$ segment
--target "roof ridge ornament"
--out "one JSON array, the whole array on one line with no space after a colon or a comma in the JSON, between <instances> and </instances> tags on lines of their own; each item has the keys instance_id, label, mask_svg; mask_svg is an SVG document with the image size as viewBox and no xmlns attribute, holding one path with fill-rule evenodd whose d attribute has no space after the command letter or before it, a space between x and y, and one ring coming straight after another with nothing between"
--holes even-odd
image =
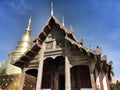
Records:
<instances>
[{"instance_id":1,"label":"roof ridge ornament","mask_svg":"<svg viewBox=\"0 0 120 90\"><path fill-rule=\"evenodd\" d=\"M105 55L101 57L102 62L103 61L106 61L107 59L107 55Z\"/></svg>"},{"instance_id":2,"label":"roof ridge ornament","mask_svg":"<svg viewBox=\"0 0 120 90\"><path fill-rule=\"evenodd\" d=\"M73 34L74 31L71 24L70 27L70 28L68 32L69 34Z\"/></svg>"},{"instance_id":3,"label":"roof ridge ornament","mask_svg":"<svg viewBox=\"0 0 120 90\"><path fill-rule=\"evenodd\" d=\"M98 54L102 54L102 48L98 46L97 46L95 51L97 55Z\"/></svg>"},{"instance_id":4,"label":"roof ridge ornament","mask_svg":"<svg viewBox=\"0 0 120 90\"><path fill-rule=\"evenodd\" d=\"M108 65L112 65L113 63L114 62L110 61L109 60Z\"/></svg>"},{"instance_id":5,"label":"roof ridge ornament","mask_svg":"<svg viewBox=\"0 0 120 90\"><path fill-rule=\"evenodd\" d=\"M70 29L73 29L71 23L70 25Z\"/></svg>"},{"instance_id":6,"label":"roof ridge ornament","mask_svg":"<svg viewBox=\"0 0 120 90\"><path fill-rule=\"evenodd\" d=\"M53 10L53 2L51 2L51 16L53 16L54 15Z\"/></svg>"},{"instance_id":7,"label":"roof ridge ornament","mask_svg":"<svg viewBox=\"0 0 120 90\"><path fill-rule=\"evenodd\" d=\"M26 29L26 30L30 31L31 22L32 16L30 16L28 23L28 25Z\"/></svg>"},{"instance_id":8,"label":"roof ridge ornament","mask_svg":"<svg viewBox=\"0 0 120 90\"><path fill-rule=\"evenodd\" d=\"M62 24L64 27L64 16L62 16Z\"/></svg>"},{"instance_id":9,"label":"roof ridge ornament","mask_svg":"<svg viewBox=\"0 0 120 90\"><path fill-rule=\"evenodd\" d=\"M79 41L78 39L78 43L82 45L83 45L84 40L83 39L82 37Z\"/></svg>"}]
</instances>

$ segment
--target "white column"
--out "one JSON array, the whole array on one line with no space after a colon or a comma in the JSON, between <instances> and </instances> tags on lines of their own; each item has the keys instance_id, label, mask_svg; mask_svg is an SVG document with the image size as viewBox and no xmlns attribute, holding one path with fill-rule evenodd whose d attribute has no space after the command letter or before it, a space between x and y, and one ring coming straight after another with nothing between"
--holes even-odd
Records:
<instances>
[{"instance_id":1,"label":"white column","mask_svg":"<svg viewBox=\"0 0 120 90\"><path fill-rule=\"evenodd\" d=\"M97 60L91 60L89 63L90 76L91 82L92 90L96 90L96 85L95 81L94 72L96 61Z\"/></svg>"},{"instance_id":2,"label":"white column","mask_svg":"<svg viewBox=\"0 0 120 90\"><path fill-rule=\"evenodd\" d=\"M45 44L43 43L42 47L39 53L39 65L37 78L36 89L37 90L41 90L42 80L43 71L43 67L44 61L43 60L44 56Z\"/></svg>"},{"instance_id":3,"label":"white column","mask_svg":"<svg viewBox=\"0 0 120 90\"><path fill-rule=\"evenodd\" d=\"M71 82L70 69L70 65L67 55L65 58L65 90L71 90Z\"/></svg>"},{"instance_id":4,"label":"white column","mask_svg":"<svg viewBox=\"0 0 120 90\"><path fill-rule=\"evenodd\" d=\"M95 82L94 73L92 72L90 72L90 76L92 88L92 90L96 90Z\"/></svg>"},{"instance_id":5,"label":"white column","mask_svg":"<svg viewBox=\"0 0 120 90\"><path fill-rule=\"evenodd\" d=\"M98 72L97 68L95 68L95 73L96 81L97 89L100 90L100 82Z\"/></svg>"},{"instance_id":6,"label":"white column","mask_svg":"<svg viewBox=\"0 0 120 90\"><path fill-rule=\"evenodd\" d=\"M103 86L104 90L108 90L106 79L106 75L104 71L102 71L103 81Z\"/></svg>"}]
</instances>

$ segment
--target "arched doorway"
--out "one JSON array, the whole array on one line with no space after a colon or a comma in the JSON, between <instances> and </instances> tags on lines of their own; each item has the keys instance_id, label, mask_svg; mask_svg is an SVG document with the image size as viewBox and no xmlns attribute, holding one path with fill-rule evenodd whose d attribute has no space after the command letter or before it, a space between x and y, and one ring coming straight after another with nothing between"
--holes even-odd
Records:
<instances>
[{"instance_id":1,"label":"arched doorway","mask_svg":"<svg viewBox=\"0 0 120 90\"><path fill-rule=\"evenodd\" d=\"M25 78L23 88L23 90L35 90L36 86L36 82L38 70L36 69L30 69L26 71L25 74Z\"/></svg>"},{"instance_id":2,"label":"arched doorway","mask_svg":"<svg viewBox=\"0 0 120 90\"><path fill-rule=\"evenodd\" d=\"M78 65L71 68L71 86L72 90L81 90L83 88L91 88L91 83L90 76L89 67L84 65Z\"/></svg>"},{"instance_id":3,"label":"arched doorway","mask_svg":"<svg viewBox=\"0 0 120 90\"><path fill-rule=\"evenodd\" d=\"M63 56L59 56L54 59L52 58L48 58L44 60L43 72L42 79L42 89L58 90L65 90L65 58Z\"/></svg>"}]
</instances>

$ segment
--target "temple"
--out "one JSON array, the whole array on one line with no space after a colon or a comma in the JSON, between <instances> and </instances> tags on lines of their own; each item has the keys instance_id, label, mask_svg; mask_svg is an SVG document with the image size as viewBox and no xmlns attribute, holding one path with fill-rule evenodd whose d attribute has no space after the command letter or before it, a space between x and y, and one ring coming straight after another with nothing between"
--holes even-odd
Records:
<instances>
[{"instance_id":1,"label":"temple","mask_svg":"<svg viewBox=\"0 0 120 90\"><path fill-rule=\"evenodd\" d=\"M30 41L28 37L30 33L30 27L31 19L29 22L28 28L26 29L25 34L26 36L22 37L22 38L19 43L19 44L13 52L9 54L15 56L11 58L11 64L12 64L20 68L21 68L22 72L21 74L19 90L110 90L109 79L110 81L110 74L112 62L107 63L107 56L105 55L101 56L102 52L101 48L98 45L95 50L93 50L89 47L85 45L84 46L83 39L79 40L74 37L73 32L74 32L73 28L67 29L64 25L64 16L62 23L54 16L53 9L53 4L51 4L52 8L51 9L51 14L48 20L42 29L34 39L33 41L33 45ZM18 54L14 54L16 50L19 51L26 51L20 55L20 56L16 58L16 55L19 55ZM22 45L28 46L27 47L27 49L22 49ZM25 41L28 40L25 44L24 40Z\"/></svg>"}]
</instances>

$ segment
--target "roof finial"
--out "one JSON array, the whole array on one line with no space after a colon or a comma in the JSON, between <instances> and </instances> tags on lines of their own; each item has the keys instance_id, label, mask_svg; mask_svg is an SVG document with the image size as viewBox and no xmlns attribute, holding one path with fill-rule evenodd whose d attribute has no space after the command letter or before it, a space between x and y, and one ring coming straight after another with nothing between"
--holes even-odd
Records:
<instances>
[{"instance_id":1,"label":"roof finial","mask_svg":"<svg viewBox=\"0 0 120 90\"><path fill-rule=\"evenodd\" d=\"M70 25L70 28L68 32L70 34L72 34L74 31L72 27L72 25Z\"/></svg>"},{"instance_id":2,"label":"roof finial","mask_svg":"<svg viewBox=\"0 0 120 90\"><path fill-rule=\"evenodd\" d=\"M30 16L28 24L28 28L27 26L26 30L30 31L31 19L33 17Z\"/></svg>"},{"instance_id":3,"label":"roof finial","mask_svg":"<svg viewBox=\"0 0 120 90\"><path fill-rule=\"evenodd\" d=\"M70 25L70 29L73 29L72 26L73 25Z\"/></svg>"},{"instance_id":4,"label":"roof finial","mask_svg":"<svg viewBox=\"0 0 120 90\"><path fill-rule=\"evenodd\" d=\"M64 27L64 16L62 16L62 24Z\"/></svg>"},{"instance_id":5,"label":"roof finial","mask_svg":"<svg viewBox=\"0 0 120 90\"><path fill-rule=\"evenodd\" d=\"M51 2L51 16L53 16L53 2Z\"/></svg>"}]
</instances>

